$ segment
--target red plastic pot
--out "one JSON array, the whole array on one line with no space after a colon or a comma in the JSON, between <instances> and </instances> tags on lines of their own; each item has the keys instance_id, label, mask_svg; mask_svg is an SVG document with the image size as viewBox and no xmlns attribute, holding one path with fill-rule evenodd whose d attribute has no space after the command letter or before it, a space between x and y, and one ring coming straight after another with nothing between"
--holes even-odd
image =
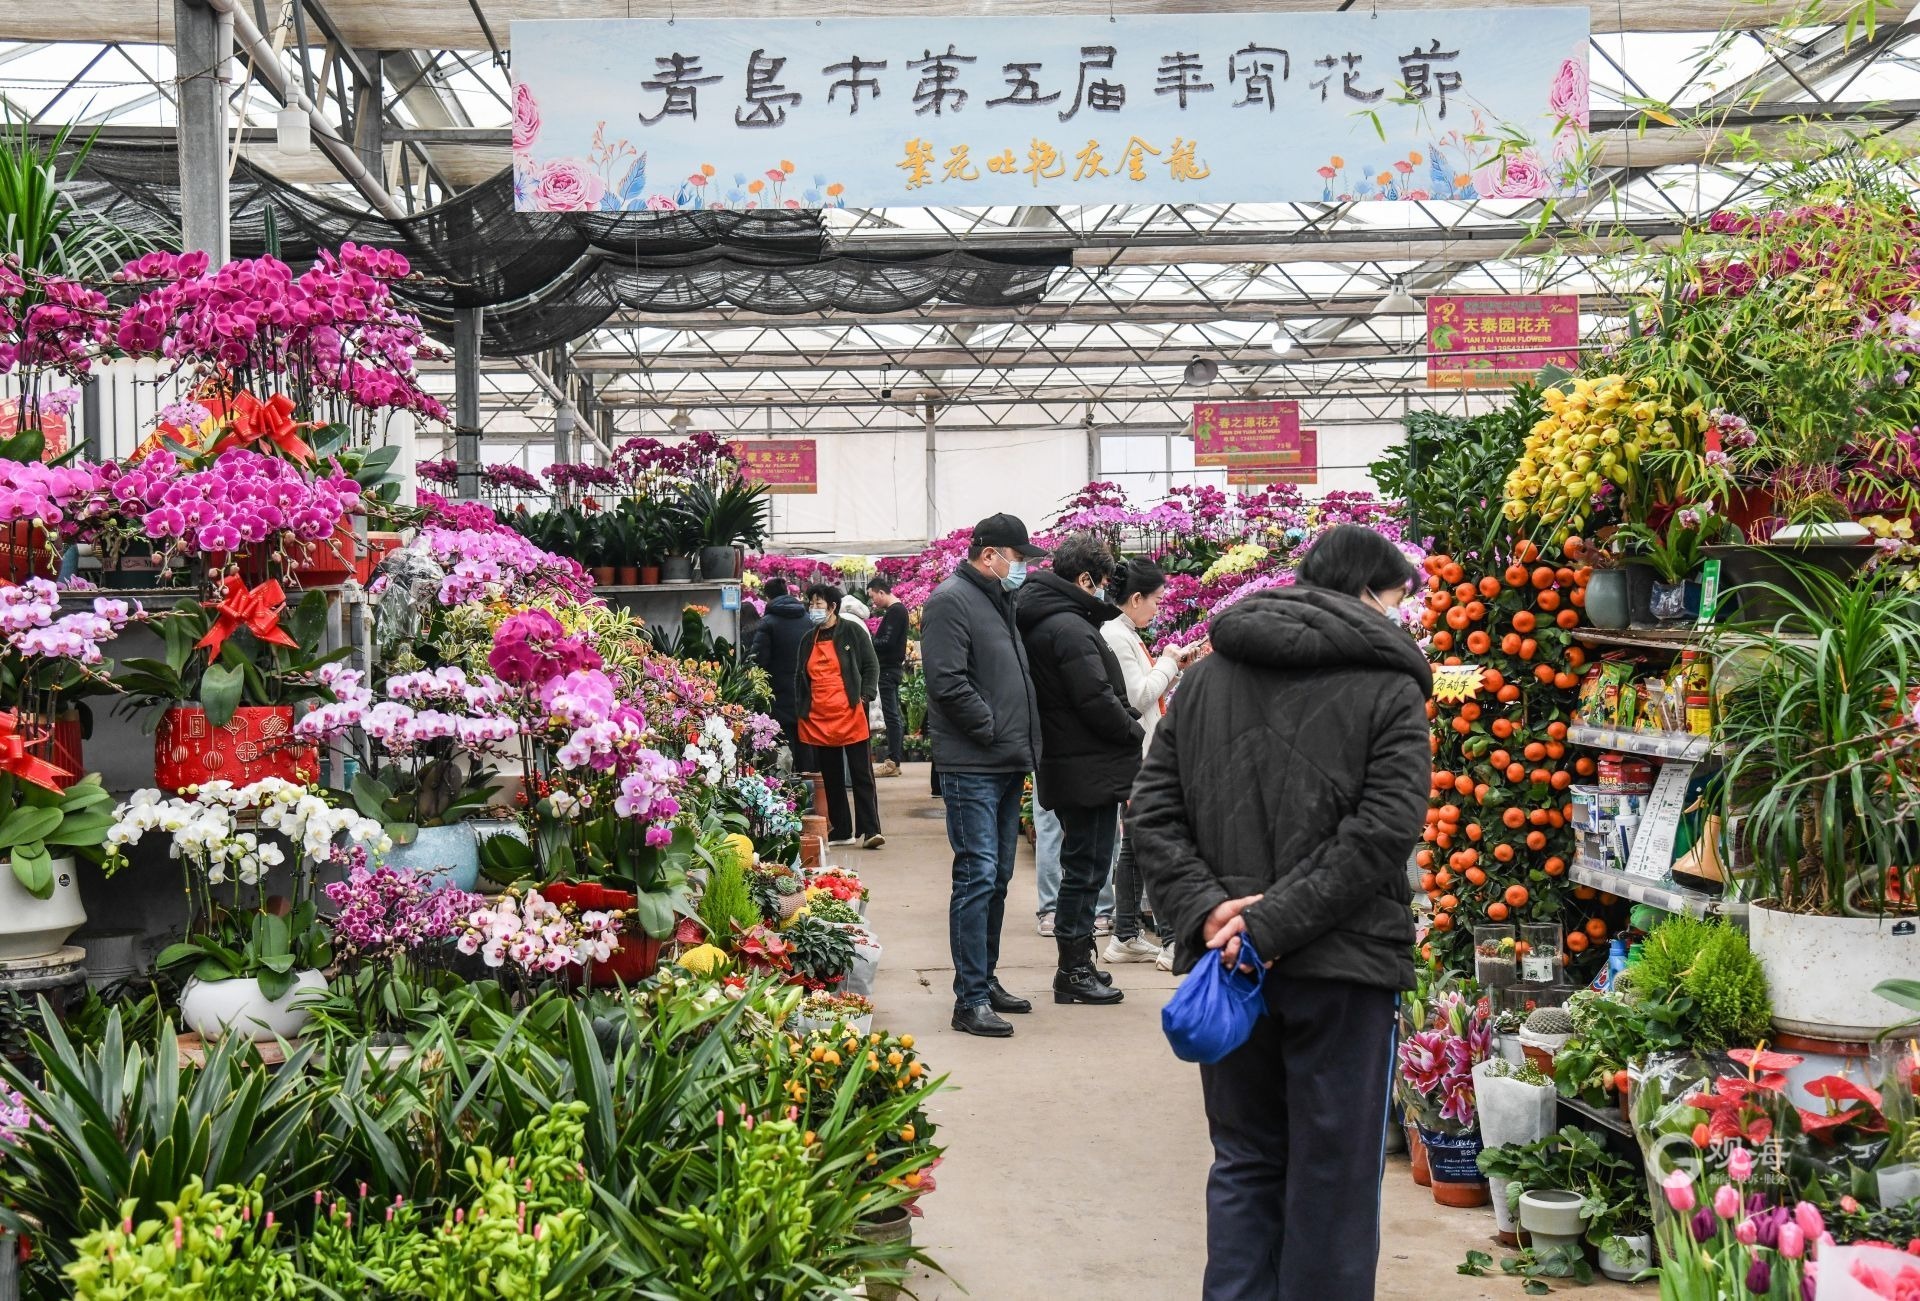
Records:
<instances>
[{"instance_id":1,"label":"red plastic pot","mask_svg":"<svg viewBox=\"0 0 1920 1301\"><path fill-rule=\"evenodd\" d=\"M237 709L229 725L212 726L203 708L195 706L173 706L164 713L155 738L155 784L171 793L211 780L226 780L240 786L272 777L303 784L317 780L319 767L314 747L293 742L294 712L292 706L244 706Z\"/></svg>"},{"instance_id":2,"label":"red plastic pot","mask_svg":"<svg viewBox=\"0 0 1920 1301\"><path fill-rule=\"evenodd\" d=\"M568 979L571 984L585 983L588 987L606 987L621 983L630 985L649 978L657 971L665 942L640 932L623 934L608 960L591 962L583 973L577 968L568 968ZM594 882L580 883L556 883L542 888L541 894L551 902L570 904L582 910L625 910L633 908L638 900L631 892L609 888Z\"/></svg>"},{"instance_id":3,"label":"red plastic pot","mask_svg":"<svg viewBox=\"0 0 1920 1301\"><path fill-rule=\"evenodd\" d=\"M403 540L399 533L387 531L371 531L366 535L365 546L355 561L355 576L363 585L371 583L374 571L382 560L402 546Z\"/></svg>"},{"instance_id":4,"label":"red plastic pot","mask_svg":"<svg viewBox=\"0 0 1920 1301\"><path fill-rule=\"evenodd\" d=\"M0 581L18 583L30 578L50 578L53 573L54 557L49 550L45 529L38 521L20 520L0 526Z\"/></svg>"},{"instance_id":5,"label":"red plastic pot","mask_svg":"<svg viewBox=\"0 0 1920 1301\"><path fill-rule=\"evenodd\" d=\"M289 544L287 552L295 582L303 588L338 586L355 575L359 544L351 518L343 517L330 537L314 542L294 542Z\"/></svg>"}]
</instances>

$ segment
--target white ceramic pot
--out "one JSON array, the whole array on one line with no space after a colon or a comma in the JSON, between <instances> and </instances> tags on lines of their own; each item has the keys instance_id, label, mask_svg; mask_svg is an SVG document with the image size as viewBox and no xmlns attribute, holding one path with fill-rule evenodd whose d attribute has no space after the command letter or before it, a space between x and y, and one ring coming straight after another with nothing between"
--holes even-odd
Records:
<instances>
[{"instance_id":1,"label":"white ceramic pot","mask_svg":"<svg viewBox=\"0 0 1920 1301\"><path fill-rule=\"evenodd\" d=\"M1630 1234L1611 1237L1601 1244L1598 1252L1600 1270L1607 1278L1623 1282L1630 1281L1651 1268L1651 1237L1647 1234Z\"/></svg>"},{"instance_id":2,"label":"white ceramic pot","mask_svg":"<svg viewBox=\"0 0 1920 1301\"><path fill-rule=\"evenodd\" d=\"M1505 1179L1490 1176L1488 1180L1489 1190L1497 1230L1504 1234L1516 1233L1517 1222L1509 1206L1507 1191L1510 1181Z\"/></svg>"},{"instance_id":3,"label":"white ceramic pot","mask_svg":"<svg viewBox=\"0 0 1920 1301\"><path fill-rule=\"evenodd\" d=\"M1868 1040L1912 1020L1912 1013L1873 994L1875 985L1920 971L1920 923L1913 918L1857 918L1791 913L1756 904L1749 908L1749 941L1764 970L1773 1004L1775 1025L1783 1032L1820 1039L1853 1041Z\"/></svg>"},{"instance_id":4,"label":"white ceramic pot","mask_svg":"<svg viewBox=\"0 0 1920 1301\"><path fill-rule=\"evenodd\" d=\"M53 892L45 901L37 898L20 885L13 872L10 859L0 864L0 962L45 956L58 952L71 934L85 924L86 916L81 900L73 857L60 857L52 860Z\"/></svg>"},{"instance_id":5,"label":"white ceramic pot","mask_svg":"<svg viewBox=\"0 0 1920 1301\"><path fill-rule=\"evenodd\" d=\"M295 986L278 1000L269 1000L262 994L257 979L244 978L210 982L191 977L181 992L180 1006L183 1023L206 1040L216 1039L229 1031L260 1041L294 1038L311 1017L302 1002L304 994L325 991L328 982L319 970L305 970L295 973Z\"/></svg>"},{"instance_id":6,"label":"white ceramic pot","mask_svg":"<svg viewBox=\"0 0 1920 1301\"><path fill-rule=\"evenodd\" d=\"M1582 1211L1584 1200L1579 1194L1564 1190L1532 1190L1522 1193L1519 1202L1519 1226L1527 1232L1530 1243L1538 1253L1556 1247L1578 1245L1584 1231L1585 1221Z\"/></svg>"}]
</instances>

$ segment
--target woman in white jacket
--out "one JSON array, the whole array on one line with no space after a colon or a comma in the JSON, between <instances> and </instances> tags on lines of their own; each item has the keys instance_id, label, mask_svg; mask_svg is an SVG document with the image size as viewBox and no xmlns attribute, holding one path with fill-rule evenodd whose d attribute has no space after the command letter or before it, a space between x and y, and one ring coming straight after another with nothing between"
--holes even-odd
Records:
<instances>
[{"instance_id":1,"label":"woman in white jacket","mask_svg":"<svg viewBox=\"0 0 1920 1301\"><path fill-rule=\"evenodd\" d=\"M1166 573L1151 561L1137 558L1124 561L1109 583L1108 595L1124 616L1101 624L1101 633L1114 653L1124 676L1123 695L1140 716L1144 729L1143 756L1150 746L1163 710L1163 698L1201 647L1170 645L1155 659L1146 648L1142 633L1157 619ZM1161 968L1171 970L1172 949L1156 944L1141 934L1142 882L1124 831L1124 815L1115 874L1116 901L1112 936L1103 953L1106 962L1156 961Z\"/></svg>"}]
</instances>

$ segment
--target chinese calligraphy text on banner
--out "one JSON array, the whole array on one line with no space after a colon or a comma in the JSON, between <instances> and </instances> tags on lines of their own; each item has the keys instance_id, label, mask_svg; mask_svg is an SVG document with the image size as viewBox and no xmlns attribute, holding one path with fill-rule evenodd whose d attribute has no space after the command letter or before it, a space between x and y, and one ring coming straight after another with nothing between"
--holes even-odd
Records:
<instances>
[{"instance_id":1,"label":"chinese calligraphy text on banner","mask_svg":"<svg viewBox=\"0 0 1920 1301\"><path fill-rule=\"evenodd\" d=\"M1228 487L1264 487L1271 484L1313 485L1318 483L1317 430L1304 429L1299 432L1299 455L1296 461L1289 463L1245 463L1228 465L1226 476Z\"/></svg>"},{"instance_id":2,"label":"chinese calligraphy text on banner","mask_svg":"<svg viewBox=\"0 0 1920 1301\"><path fill-rule=\"evenodd\" d=\"M1546 365L1574 371L1579 363L1579 301L1577 295L1514 296L1433 295L1427 299L1428 337L1427 379L1429 388L1499 387L1530 379Z\"/></svg>"},{"instance_id":3,"label":"chinese calligraphy text on banner","mask_svg":"<svg viewBox=\"0 0 1920 1301\"><path fill-rule=\"evenodd\" d=\"M634 211L1315 201L1532 199L1580 193L1588 109L1588 8L1543 8L1352 12L934 18L514 21L513 30L515 204L521 211Z\"/></svg>"},{"instance_id":4,"label":"chinese calligraphy text on banner","mask_svg":"<svg viewBox=\"0 0 1920 1301\"><path fill-rule=\"evenodd\" d=\"M1231 467L1237 465L1289 466L1303 463L1298 402L1289 399L1232 403L1199 403L1194 405L1190 428L1197 467Z\"/></svg>"},{"instance_id":5,"label":"chinese calligraphy text on banner","mask_svg":"<svg viewBox=\"0 0 1920 1301\"><path fill-rule=\"evenodd\" d=\"M745 440L734 439L731 444L740 451L743 474L749 482L765 484L772 494L816 494L818 490L818 469L817 442L812 439L779 439Z\"/></svg>"}]
</instances>

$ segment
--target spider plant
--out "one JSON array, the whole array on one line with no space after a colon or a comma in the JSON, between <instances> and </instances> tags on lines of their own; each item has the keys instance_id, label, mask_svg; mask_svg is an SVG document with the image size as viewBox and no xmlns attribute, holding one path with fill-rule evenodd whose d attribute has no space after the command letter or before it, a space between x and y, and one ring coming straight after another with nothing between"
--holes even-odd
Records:
<instances>
[{"instance_id":1,"label":"spider plant","mask_svg":"<svg viewBox=\"0 0 1920 1301\"><path fill-rule=\"evenodd\" d=\"M1747 895L1783 909L1829 915L1870 916L1914 909L1912 896L1888 888L1920 855L1920 775L1898 725L1912 707L1908 692L1920 678L1920 606L1886 574L1867 574L1850 582L1810 566L1795 565L1805 596L1760 583L1791 610L1781 625L1807 630L1790 636L1770 627L1732 631L1722 650L1733 657L1721 670L1731 680L1720 701L1720 726L1727 757L1713 793L1720 811L1752 866Z\"/></svg>"}]
</instances>

